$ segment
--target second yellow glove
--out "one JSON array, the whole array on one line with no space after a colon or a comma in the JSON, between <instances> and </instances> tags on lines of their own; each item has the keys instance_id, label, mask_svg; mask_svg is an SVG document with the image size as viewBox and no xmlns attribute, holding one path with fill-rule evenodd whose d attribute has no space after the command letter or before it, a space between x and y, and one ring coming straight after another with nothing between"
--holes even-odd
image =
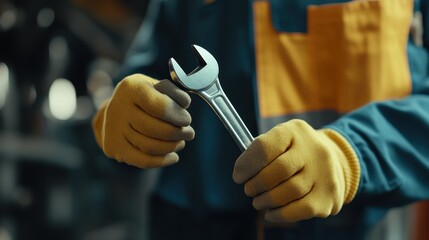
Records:
<instances>
[{"instance_id":1,"label":"second yellow glove","mask_svg":"<svg viewBox=\"0 0 429 240\"><path fill-rule=\"evenodd\" d=\"M265 134L260 135L238 159L235 164L233 176L234 181L238 183L245 183L245 194L253 198L253 206L258 210L265 210L265 219L275 223L294 222L315 217L326 217L337 214L345 203L350 202L354 197L358 188L360 177L360 168L357 156L353 149L345 138L332 129L315 130L303 120L292 120L275 127Z\"/></svg>"},{"instance_id":2,"label":"second yellow glove","mask_svg":"<svg viewBox=\"0 0 429 240\"><path fill-rule=\"evenodd\" d=\"M191 101L190 96L185 92L181 90L168 80L159 81L138 73L128 77L121 81L116 87L112 97L102 106L93 119L93 129L97 142L107 156L134 166L142 168L160 167L170 165L177 162L179 158L176 152L184 148L186 141L193 139L195 131L190 127L191 117L187 110Z\"/></svg>"}]
</instances>

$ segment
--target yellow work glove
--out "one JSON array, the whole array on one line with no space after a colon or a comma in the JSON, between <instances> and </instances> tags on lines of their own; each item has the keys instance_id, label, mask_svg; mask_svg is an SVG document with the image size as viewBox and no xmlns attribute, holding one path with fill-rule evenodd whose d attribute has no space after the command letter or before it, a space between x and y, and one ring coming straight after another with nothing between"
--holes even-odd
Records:
<instances>
[{"instance_id":1,"label":"yellow work glove","mask_svg":"<svg viewBox=\"0 0 429 240\"><path fill-rule=\"evenodd\" d=\"M253 206L258 210L265 210L265 220L276 223L288 223L316 217L324 218L338 213L344 204L352 201L357 191L360 178L360 165L356 154L345 138L332 129L315 130L303 120L292 120L275 127L266 133L259 136L237 160L234 167L233 178L236 183L245 183L244 189L247 196L253 197Z\"/></svg>"},{"instance_id":2,"label":"yellow work glove","mask_svg":"<svg viewBox=\"0 0 429 240\"><path fill-rule=\"evenodd\" d=\"M93 118L93 129L98 144L107 156L136 167L143 168L161 167L173 164L180 159L176 152L184 148L185 142L194 139L194 130L190 127L191 117L187 110L191 101L191 97L168 80L159 81L140 74L135 74L124 79L117 85L111 98L107 100Z\"/></svg>"}]
</instances>

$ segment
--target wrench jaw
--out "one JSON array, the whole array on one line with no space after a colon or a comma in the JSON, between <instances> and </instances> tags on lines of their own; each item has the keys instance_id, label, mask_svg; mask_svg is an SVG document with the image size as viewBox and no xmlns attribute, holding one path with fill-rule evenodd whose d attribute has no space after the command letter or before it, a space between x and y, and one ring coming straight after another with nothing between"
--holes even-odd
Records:
<instances>
[{"instance_id":1,"label":"wrench jaw","mask_svg":"<svg viewBox=\"0 0 429 240\"><path fill-rule=\"evenodd\" d=\"M198 62L198 66L188 74L188 76L193 74L196 73L202 69L206 66L207 66L207 63L203 57L203 55L208 55L206 54L204 49L196 45L192 45L192 51Z\"/></svg>"},{"instance_id":2,"label":"wrench jaw","mask_svg":"<svg viewBox=\"0 0 429 240\"><path fill-rule=\"evenodd\" d=\"M174 83L175 83L181 88L187 91L194 92L201 91L211 86L216 80L219 72L219 68L216 60L209 52L202 48L196 45L192 45L192 49L194 54L197 59L199 65L190 74L186 74L174 58L170 58L169 63L170 75Z\"/></svg>"},{"instance_id":3,"label":"wrench jaw","mask_svg":"<svg viewBox=\"0 0 429 240\"><path fill-rule=\"evenodd\" d=\"M213 55L203 48L197 45L192 45L192 50L194 54L198 61L199 65L191 74L202 69L207 69L205 70L207 73L210 72L210 76L214 79L216 79L218 75L219 71L219 67L217 62Z\"/></svg>"},{"instance_id":4,"label":"wrench jaw","mask_svg":"<svg viewBox=\"0 0 429 240\"><path fill-rule=\"evenodd\" d=\"M171 78L176 85L182 89L186 90L187 91L192 91L192 89L189 89L181 80L181 79L185 79L187 76L187 75L176 61L174 58L170 58L169 63L170 74Z\"/></svg>"}]
</instances>

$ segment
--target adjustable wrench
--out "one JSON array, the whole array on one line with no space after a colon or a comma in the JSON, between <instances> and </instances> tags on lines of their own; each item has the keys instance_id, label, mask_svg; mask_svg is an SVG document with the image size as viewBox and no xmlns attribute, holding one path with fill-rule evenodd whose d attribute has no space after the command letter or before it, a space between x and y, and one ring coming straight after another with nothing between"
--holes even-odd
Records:
<instances>
[{"instance_id":1,"label":"adjustable wrench","mask_svg":"<svg viewBox=\"0 0 429 240\"><path fill-rule=\"evenodd\" d=\"M192 50L198 61L199 65L191 73L186 74L174 58L170 58L169 65L170 74L173 82L185 91L194 93L198 95L206 101L220 119L242 151L246 150L253 140L253 137L228 99L223 90L220 84L218 76L219 72L219 67L216 60L208 51L197 45L192 45Z\"/></svg>"}]
</instances>

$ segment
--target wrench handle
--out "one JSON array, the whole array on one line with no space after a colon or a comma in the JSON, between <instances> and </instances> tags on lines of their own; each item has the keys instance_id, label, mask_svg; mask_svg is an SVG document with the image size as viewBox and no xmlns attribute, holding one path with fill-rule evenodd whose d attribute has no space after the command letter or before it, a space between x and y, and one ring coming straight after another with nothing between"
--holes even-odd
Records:
<instances>
[{"instance_id":1,"label":"wrench handle","mask_svg":"<svg viewBox=\"0 0 429 240\"><path fill-rule=\"evenodd\" d=\"M227 97L224 93L222 89L218 79L212 84L209 88L197 93L199 95L207 102L214 111L221 121L233 138L236 143L242 151L246 150L247 148L252 142L254 138L253 137Z\"/></svg>"}]
</instances>

